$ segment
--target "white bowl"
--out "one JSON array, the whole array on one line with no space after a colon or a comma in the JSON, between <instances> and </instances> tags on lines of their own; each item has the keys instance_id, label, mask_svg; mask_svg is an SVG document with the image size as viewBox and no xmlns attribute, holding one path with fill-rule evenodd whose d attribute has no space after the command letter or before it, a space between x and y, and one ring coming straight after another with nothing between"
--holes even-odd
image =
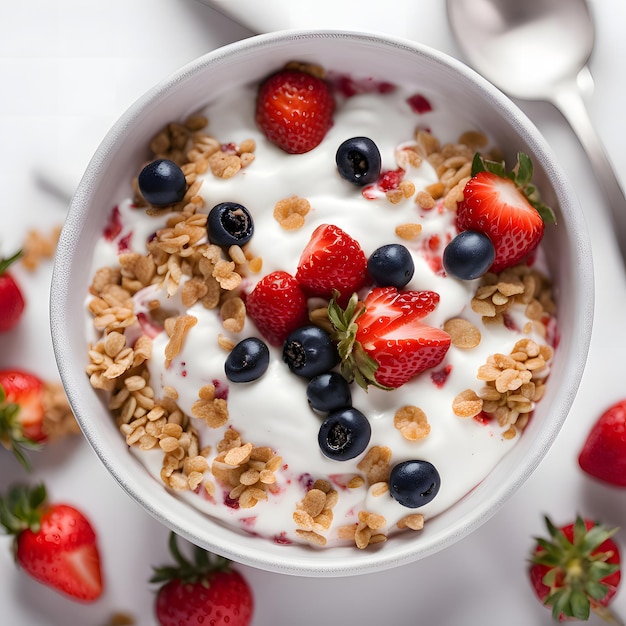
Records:
<instances>
[{"instance_id":1,"label":"white bowl","mask_svg":"<svg viewBox=\"0 0 626 626\"><path fill-rule=\"evenodd\" d=\"M118 121L97 150L72 201L58 247L51 293L51 311L53 342L61 377L80 425L100 459L126 492L162 523L190 541L242 563L277 572L315 576L334 576L373 572L424 558L469 534L495 513L532 473L553 443L570 409L582 375L591 334L593 303L593 274L589 242L580 208L547 144L523 113L494 87L464 65L434 50L410 42L360 33L291 31L259 36L227 46L193 61L145 95ZM547 392L519 441L487 477L459 502L428 522L421 533L399 535L373 551L360 551L351 546L320 550L297 545L283 546L240 533L216 523L171 494L147 473L128 449L99 395L93 389L86 374L88 340L82 321L88 285L91 281L89 259L112 206L130 194L128 171L135 171L150 137L171 119L181 119L232 86L256 80L292 59L309 60L336 70L359 75L366 68L369 75L398 83L423 83L452 102L462 101L467 120L488 129L496 144L504 148L507 161L514 160L516 151L527 152L535 163L535 178L545 202L555 207L559 224L547 234L545 243L557 299L561 339L554 360Z\"/></svg>"}]
</instances>

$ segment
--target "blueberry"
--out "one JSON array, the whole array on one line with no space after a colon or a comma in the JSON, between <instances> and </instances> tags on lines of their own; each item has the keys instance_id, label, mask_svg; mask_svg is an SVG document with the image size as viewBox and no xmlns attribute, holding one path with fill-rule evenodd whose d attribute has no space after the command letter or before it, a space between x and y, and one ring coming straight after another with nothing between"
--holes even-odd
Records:
<instances>
[{"instance_id":1,"label":"blueberry","mask_svg":"<svg viewBox=\"0 0 626 626\"><path fill-rule=\"evenodd\" d=\"M316 376L310 380L307 386L306 393L310 405L313 409L322 412L327 413L351 406L351 393L349 384L342 375L336 372L326 372Z\"/></svg>"},{"instance_id":2,"label":"blueberry","mask_svg":"<svg viewBox=\"0 0 626 626\"><path fill-rule=\"evenodd\" d=\"M208 216L207 227L209 240L214 244L221 246L243 245L251 239L254 229L253 219L249 211L243 205L233 202L223 202L213 207Z\"/></svg>"},{"instance_id":3,"label":"blueberry","mask_svg":"<svg viewBox=\"0 0 626 626\"><path fill-rule=\"evenodd\" d=\"M371 427L367 418L359 411L351 406L329 414L321 425L318 436L318 443L323 454L330 459L341 461L352 459L365 451L370 440L371 434Z\"/></svg>"},{"instance_id":4,"label":"blueberry","mask_svg":"<svg viewBox=\"0 0 626 626\"><path fill-rule=\"evenodd\" d=\"M434 499L439 490L441 481L439 474L436 469L430 462L421 460L409 460L395 465L390 472L389 489L391 496L402 505L409 508L416 508L424 505Z\"/></svg>"},{"instance_id":5,"label":"blueberry","mask_svg":"<svg viewBox=\"0 0 626 626\"><path fill-rule=\"evenodd\" d=\"M269 350L266 344L261 340L255 337L245 338L233 347L225 361L225 372L228 379L233 382L240 383L253 381L261 377L267 370L269 363Z\"/></svg>"},{"instance_id":6,"label":"blueberry","mask_svg":"<svg viewBox=\"0 0 626 626\"><path fill-rule=\"evenodd\" d=\"M150 163L143 168L138 177L138 187L145 200L152 205L158 207L165 207L181 201L186 193L187 187L185 176L180 167L172 161L167 159L159 159Z\"/></svg>"},{"instance_id":7,"label":"blueberry","mask_svg":"<svg viewBox=\"0 0 626 626\"><path fill-rule=\"evenodd\" d=\"M461 280L471 280L483 276L493 264L495 257L495 249L489 237L479 232L468 230L460 233L448 243L443 254L443 265L448 274Z\"/></svg>"},{"instance_id":8,"label":"blueberry","mask_svg":"<svg viewBox=\"0 0 626 626\"><path fill-rule=\"evenodd\" d=\"M366 137L354 137L343 142L339 147L336 154L336 162L339 174L343 178L349 182L359 186L364 186L376 182L380 174L381 168L381 158L379 150L375 143L370 139Z\"/></svg>"},{"instance_id":9,"label":"blueberry","mask_svg":"<svg viewBox=\"0 0 626 626\"><path fill-rule=\"evenodd\" d=\"M285 341L283 347L283 359L293 373L306 378L312 378L317 375L328 371L338 363L339 357L335 346L328 333L316 326L311 325L299 328L292 332Z\"/></svg>"},{"instance_id":10,"label":"blueberry","mask_svg":"<svg viewBox=\"0 0 626 626\"><path fill-rule=\"evenodd\" d=\"M414 264L413 259L408 249L404 246L400 244L389 244L380 247L373 252L368 259L367 266L368 272L373 281L379 286L391 286L401 289L406 286L413 276L414 272Z\"/></svg>"}]
</instances>

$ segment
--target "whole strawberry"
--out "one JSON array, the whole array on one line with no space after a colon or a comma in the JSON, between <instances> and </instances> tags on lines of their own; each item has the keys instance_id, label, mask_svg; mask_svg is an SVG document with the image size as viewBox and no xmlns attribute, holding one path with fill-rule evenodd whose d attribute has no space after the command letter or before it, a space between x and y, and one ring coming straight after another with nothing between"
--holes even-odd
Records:
<instances>
[{"instance_id":1,"label":"whole strawberry","mask_svg":"<svg viewBox=\"0 0 626 626\"><path fill-rule=\"evenodd\" d=\"M190 562L183 556L178 548L175 533L170 533L169 547L177 565L154 568L154 575L150 581L156 583L165 583L157 592L155 611L160 626L178 626L204 623L214 626L247 626L251 623L254 603L251 589L244 577L238 572L230 568L230 562L226 559L212 555L198 547L194 547L194 561Z\"/></svg>"},{"instance_id":2,"label":"whole strawberry","mask_svg":"<svg viewBox=\"0 0 626 626\"><path fill-rule=\"evenodd\" d=\"M96 535L89 521L78 509L66 504L48 504L45 486L42 484L32 488L17 485L9 491L6 497L0 497L0 523L8 533L14 535L13 548L16 562L33 578L77 601L90 602L100 597L103 587L99 552L96 543Z\"/></svg>"},{"instance_id":3,"label":"whole strawberry","mask_svg":"<svg viewBox=\"0 0 626 626\"><path fill-rule=\"evenodd\" d=\"M368 282L367 259L359 243L339 227L332 224L322 224L314 230L308 243L302 253L297 266L296 278L306 293L311 296L316 296L330 299L335 291L339 292L341 302L345 304L353 292L358 291Z\"/></svg>"},{"instance_id":4,"label":"whole strawberry","mask_svg":"<svg viewBox=\"0 0 626 626\"><path fill-rule=\"evenodd\" d=\"M441 363L449 348L451 341L450 335L442 330L425 324L420 320L435 309L439 302L439 294L431 291L399 291L394 287L377 287L370 292L362 303L354 293L344 311L333 298L328 309L330 320L335 330L333 337L338 343L338 351L342 361L342 373L348 381L354 380L365 389L371 384L384 389L398 388L425 370Z\"/></svg>"},{"instance_id":5,"label":"whole strawberry","mask_svg":"<svg viewBox=\"0 0 626 626\"><path fill-rule=\"evenodd\" d=\"M621 400L610 407L601 415L590 431L578 458L580 467L588 474L608 484L620 487L626 487L626 400Z\"/></svg>"},{"instance_id":6,"label":"whole strawberry","mask_svg":"<svg viewBox=\"0 0 626 626\"><path fill-rule=\"evenodd\" d=\"M298 154L310 151L322 141L331 125L335 104L329 87L324 80L301 70L286 69L273 74L263 82L259 90L256 106L256 122L268 139L287 153Z\"/></svg>"},{"instance_id":7,"label":"whole strawberry","mask_svg":"<svg viewBox=\"0 0 626 626\"><path fill-rule=\"evenodd\" d=\"M5 332L11 330L18 324L22 317L25 307L25 301L20 288L12 276L7 270L21 255L21 250L8 259L0 259L0 332Z\"/></svg>"},{"instance_id":8,"label":"whole strawberry","mask_svg":"<svg viewBox=\"0 0 626 626\"><path fill-rule=\"evenodd\" d=\"M620 567L621 559L618 547L611 537L617 529L609 530L597 523L578 517L575 522L558 529L546 516L545 520L549 535L548 539L536 538L536 545L532 553L529 573L531 584L536 595L541 602L552 609L552 616L557 621L564 621L569 619L588 620L592 611L610 623L620 623L608 606L616 592L621 578Z\"/></svg>"},{"instance_id":9,"label":"whole strawberry","mask_svg":"<svg viewBox=\"0 0 626 626\"><path fill-rule=\"evenodd\" d=\"M536 188L531 184L533 169L529 156L519 153L518 163L512 172L506 172L504 164L484 160L477 154L472 163L472 177L463 189L463 200L457 204L457 225L460 231L475 231L488 236L495 248L495 258L489 271L497 273L518 263L535 250L543 237L546 222L554 222L554 215L551 209L538 200Z\"/></svg>"},{"instance_id":10,"label":"whole strawberry","mask_svg":"<svg viewBox=\"0 0 626 626\"><path fill-rule=\"evenodd\" d=\"M246 311L266 340L273 345L282 345L289 334L294 330L308 323L308 315L307 300L297 280L286 271L275 271L263 277L258 283L246 299Z\"/></svg>"}]
</instances>

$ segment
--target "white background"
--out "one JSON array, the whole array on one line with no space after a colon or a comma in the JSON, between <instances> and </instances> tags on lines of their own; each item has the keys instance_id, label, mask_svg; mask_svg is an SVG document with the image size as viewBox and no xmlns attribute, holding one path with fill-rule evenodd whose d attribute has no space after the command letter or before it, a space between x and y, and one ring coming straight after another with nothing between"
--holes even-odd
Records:
<instances>
[{"instance_id":1,"label":"white background","mask_svg":"<svg viewBox=\"0 0 626 626\"><path fill-rule=\"evenodd\" d=\"M578 513L624 527L616 537L626 553L626 490L603 486L584 476L575 461L590 425L609 404L625 396L626 304L625 277L603 201L581 147L559 113L546 103L519 103L549 141L574 186L587 217L594 255L597 286L595 323L590 354L581 389L560 436L534 475L491 520L463 541L421 562L373 575L335 579L305 579L240 568L252 584L256 598L255 626L361 624L468 626L531 626L551 623L549 613L534 599L525 575L532 536L543 532L542 515L549 514L556 523L566 523ZM50 188L49 182L71 194L96 146L119 115L147 89L186 62L217 47L253 33L197 0L45 0L3 0L0 6L0 252L7 256L19 247L29 227L45 231L62 222L68 200ZM167 531L145 513L113 482L85 441L79 437L35 454L33 479L44 479L54 500L65 500L82 508L93 521L98 534L107 586L102 599L89 606L77 605L31 580L13 566L7 537L0 537L0 622L9 626L102 626L114 611L129 611L140 625L153 626L153 589L147 584L152 565L167 562ZM298 13L280 0L264 0L251 3L265 8L258 17L247 9L245 0L229 0L231 16L241 10L249 26L268 31L274 24L292 26L348 26L386 30L460 56L448 29L443 0L402 1L390 0L365 10L366 3L343 2L341 14L330 14L331 2L302 3L310 8ZM597 87L588 102L590 113L623 184L626 180L625 76L626 42L626 4L612 0L595 0L592 5L598 36L590 67ZM48 328L48 297L52 263L45 263L34 275L15 269L28 298L28 311L18 330L0 337L0 367L23 366L50 380L58 379ZM27 477L11 456L0 449L0 491ZM620 590L613 607L626 616L626 590Z\"/></svg>"}]
</instances>

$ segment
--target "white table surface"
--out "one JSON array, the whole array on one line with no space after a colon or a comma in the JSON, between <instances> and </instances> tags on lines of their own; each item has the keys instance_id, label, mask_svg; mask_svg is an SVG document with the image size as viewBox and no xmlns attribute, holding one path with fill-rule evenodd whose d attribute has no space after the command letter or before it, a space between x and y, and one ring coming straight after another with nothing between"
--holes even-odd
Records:
<instances>
[{"instance_id":1,"label":"white table surface","mask_svg":"<svg viewBox=\"0 0 626 626\"><path fill-rule=\"evenodd\" d=\"M558 112L546 103L519 103L549 141L574 186L587 216L594 256L597 286L595 323L586 373L572 411L553 448L530 479L491 520L466 539L423 561L374 575L334 579L308 579L268 573L241 566L257 596L254 626L361 624L471 626L551 624L549 613L534 599L525 574L532 536L541 532L544 512L560 524L580 513L624 528L616 536L626 553L626 492L592 483L578 468L576 458L589 427L603 409L626 394L623 356L626 351L626 281L603 199L576 138ZM0 5L0 212L0 252L8 255L20 245L28 228L47 229L62 222L67 202L41 184L40 172L66 189L73 189L96 146L117 117L147 89L186 62L214 48L253 34L225 15L194 0L110 0L106 2L71 0L4 0ZM35 468L31 480L44 479L53 499L76 503L92 518L98 532L107 588L99 602L86 606L73 603L17 572L9 553L9 538L0 537L0 623L10 626L101 626L115 610L130 612L141 626L153 626L153 590L147 583L153 565L167 561L167 531L122 492L81 436L49 448L33 457ZM626 4L612 0L595 0L591 5L597 28L596 48L590 65L596 87L588 102L590 113L621 178L626 184L626 86L624 79ZM357 3L344 1L340 16L331 17L327 0L297 3L307 15L290 11L286 25L379 27L459 56L448 27L443 0L386 0L382 14L357 12ZM25 318L16 332L0 336L0 367L23 366L52 381L58 377L48 330L48 295L52 263L46 263L33 275L16 268L29 302ZM11 456L0 449L0 491L26 476ZM269 30L285 16L272 11L282 0L264 0L263 22L256 22L258 30ZM241 7L249 20L255 17L243 6L246 0L220 0L233 15ZM613 606L626 615L626 590L620 590Z\"/></svg>"}]
</instances>

